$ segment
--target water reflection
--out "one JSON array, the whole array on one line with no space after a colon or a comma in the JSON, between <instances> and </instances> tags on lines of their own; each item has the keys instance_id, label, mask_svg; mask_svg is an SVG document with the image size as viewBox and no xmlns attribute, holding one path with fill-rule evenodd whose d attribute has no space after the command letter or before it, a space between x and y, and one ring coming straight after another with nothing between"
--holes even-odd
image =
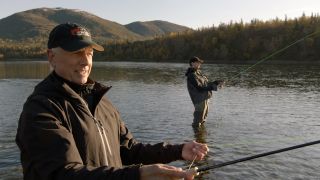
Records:
<instances>
[{"instance_id":1,"label":"water reflection","mask_svg":"<svg viewBox=\"0 0 320 180\"><path fill-rule=\"evenodd\" d=\"M112 66L104 67L95 66L92 72L91 76L95 79L106 81L137 81L142 82L146 84L161 83L169 84L176 83L180 83L184 82L183 77L184 79L183 72L183 68L179 69L164 69L155 67L151 68L135 67L116 67Z\"/></svg>"},{"instance_id":2,"label":"water reflection","mask_svg":"<svg viewBox=\"0 0 320 180\"><path fill-rule=\"evenodd\" d=\"M35 62L25 61L27 62L22 61L16 62L0 62L0 79L17 79L21 78L26 79L41 79L48 75L49 70L49 66L47 62L43 61L39 62Z\"/></svg>"},{"instance_id":3,"label":"water reflection","mask_svg":"<svg viewBox=\"0 0 320 180\"><path fill-rule=\"evenodd\" d=\"M272 88L301 88L307 91L319 91L320 84L320 66L314 65L313 66L309 65L268 65L263 64L255 67L249 70L244 72L250 65L246 65L224 66L222 64L218 70L220 76L227 81L227 86L233 86L249 88L263 87ZM215 75L208 68L206 69L209 73L211 72L210 76Z\"/></svg>"},{"instance_id":4,"label":"water reflection","mask_svg":"<svg viewBox=\"0 0 320 180\"><path fill-rule=\"evenodd\" d=\"M254 68L244 72L251 65L223 65L205 64L202 68L203 72L208 75L209 79L222 79L226 81L226 87L256 88L256 87L279 88L295 88L301 91L319 91L320 83L320 66L298 65L263 65L255 66ZM119 62L94 62L94 66L92 70L91 77L96 80L101 81L119 81L142 82L146 84L152 84L156 83L167 84L181 84L185 83L185 78L184 74L189 64L157 63L141 63ZM43 79L49 72L49 66L47 61L37 62L22 61L18 62L0 62L0 79Z\"/></svg>"},{"instance_id":5,"label":"water reflection","mask_svg":"<svg viewBox=\"0 0 320 180\"><path fill-rule=\"evenodd\" d=\"M104 63L98 62L94 63L91 75L92 78L99 81L137 81L142 82L147 84L160 83L172 84L173 83L184 83L184 78L185 64L170 64L172 65L149 63L126 63L108 62ZM44 61L39 62L21 61L15 62L0 62L0 79L42 79L46 77L49 73L49 66L48 62ZM124 64L128 64L125 67Z\"/></svg>"}]
</instances>

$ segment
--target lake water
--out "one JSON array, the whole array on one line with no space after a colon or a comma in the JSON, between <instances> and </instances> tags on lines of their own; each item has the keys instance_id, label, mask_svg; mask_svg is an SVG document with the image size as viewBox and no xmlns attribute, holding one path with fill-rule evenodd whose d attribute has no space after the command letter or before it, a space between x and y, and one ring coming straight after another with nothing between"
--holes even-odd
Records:
<instances>
[{"instance_id":1,"label":"lake water","mask_svg":"<svg viewBox=\"0 0 320 180\"><path fill-rule=\"evenodd\" d=\"M210 153L204 161L197 163L198 166L212 164L216 164L244 157L320 139L320 66L288 65L259 65L254 68L235 77L240 72L248 67L247 65L203 65L203 72L208 75L209 79L227 79L226 87L215 93L210 103L209 115L205 126L197 130L191 127L193 107L186 88L186 81L184 74L188 64L144 63L106 62L96 62L92 74L93 78L103 83L113 86L107 95L117 107L130 130L138 140L147 143L154 143L164 141L175 143L193 140L207 143L210 149ZM18 119L23 104L35 85L48 74L48 66L46 62L0 62L0 156L0 179L22 179L22 171L19 158L19 151L14 141ZM196 179L320 179L320 144L304 148L220 168L203 173ZM171 164L178 166L185 166L190 163L179 161Z\"/></svg>"}]
</instances>

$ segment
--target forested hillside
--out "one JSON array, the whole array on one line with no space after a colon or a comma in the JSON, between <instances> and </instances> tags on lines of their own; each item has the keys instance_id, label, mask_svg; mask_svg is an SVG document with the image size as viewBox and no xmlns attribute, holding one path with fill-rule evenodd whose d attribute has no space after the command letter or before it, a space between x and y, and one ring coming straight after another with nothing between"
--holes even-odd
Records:
<instances>
[{"instance_id":1,"label":"forested hillside","mask_svg":"<svg viewBox=\"0 0 320 180\"><path fill-rule=\"evenodd\" d=\"M239 22L223 24L209 28L179 32L172 32L167 35L161 35L151 40L138 41L118 40L102 43L106 47L104 52L95 54L96 60L145 61L170 62L180 62L184 61L192 56L198 56L210 63L253 63L306 36L311 33L315 33L314 35L304 39L298 43L273 57L271 62L292 63L320 63L320 19L319 15L315 15L307 16L303 15L298 18L281 20L277 18L266 22L255 19L248 23ZM46 39L29 39L27 41L21 42L10 40L0 40L0 54L4 54L4 57L15 57L24 58L45 57L45 47ZM154 24L148 23L151 30L146 31L146 25L142 26L141 23L136 23L129 28L141 28L142 32L147 34L154 30Z\"/></svg>"},{"instance_id":2,"label":"forested hillside","mask_svg":"<svg viewBox=\"0 0 320 180\"><path fill-rule=\"evenodd\" d=\"M312 15L310 18L303 15L300 18L280 20L276 19L265 22L257 20L253 20L249 23L237 22L238 23L220 24L218 27L206 28L191 32L181 33L173 33L169 36L159 37L155 40L110 44L102 56L108 59L127 60L164 61L183 61L195 55L207 60L207 62L218 63L252 63L277 51L306 36L311 33L315 33L314 35L302 41L273 57L273 62L293 62L297 63L302 62L320 63L320 19L319 15Z\"/></svg>"}]
</instances>

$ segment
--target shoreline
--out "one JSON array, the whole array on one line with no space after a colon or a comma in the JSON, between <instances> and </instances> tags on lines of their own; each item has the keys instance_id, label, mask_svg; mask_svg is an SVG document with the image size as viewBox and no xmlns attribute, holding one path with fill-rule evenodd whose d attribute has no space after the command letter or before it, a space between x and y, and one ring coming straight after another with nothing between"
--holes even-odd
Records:
<instances>
[{"instance_id":1,"label":"shoreline","mask_svg":"<svg viewBox=\"0 0 320 180\"><path fill-rule=\"evenodd\" d=\"M134 62L141 63L145 62L146 63L188 63L188 60L161 60L163 61L155 60L142 59L126 60L109 60L95 59L92 61L99 62ZM320 60L314 61L296 61L276 60L266 60L266 61L261 63L261 64L280 65L320 65ZM248 65L252 65L257 63L260 61L247 61L243 62L237 61L233 61L213 60L208 60L204 59L204 64L229 64ZM0 59L0 62L44 62L48 60L46 58L42 59L38 58L34 58L30 59L26 58L3 58L5 59Z\"/></svg>"}]
</instances>

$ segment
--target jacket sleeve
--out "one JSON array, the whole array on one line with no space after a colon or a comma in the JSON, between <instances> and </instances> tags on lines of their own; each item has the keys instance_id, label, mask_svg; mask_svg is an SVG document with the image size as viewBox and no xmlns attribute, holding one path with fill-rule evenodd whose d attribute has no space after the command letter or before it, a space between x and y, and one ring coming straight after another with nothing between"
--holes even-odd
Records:
<instances>
[{"instance_id":1,"label":"jacket sleeve","mask_svg":"<svg viewBox=\"0 0 320 180\"><path fill-rule=\"evenodd\" d=\"M164 163L168 163L173 161L182 159L182 152L183 144L177 145L173 145L165 142L152 145L150 144L143 144L136 141L122 121L121 126L121 157L123 164L127 165L134 164L138 164L142 163L143 164Z\"/></svg>"},{"instance_id":2,"label":"jacket sleeve","mask_svg":"<svg viewBox=\"0 0 320 180\"><path fill-rule=\"evenodd\" d=\"M204 84L200 82L194 73L190 73L188 76L187 80L198 90L201 91L208 91L215 90L214 86L212 86L212 83L208 83Z\"/></svg>"},{"instance_id":3,"label":"jacket sleeve","mask_svg":"<svg viewBox=\"0 0 320 180\"><path fill-rule=\"evenodd\" d=\"M62 123L63 116L59 107L54 103L47 99L41 98L34 98L24 105L24 109L20 117L16 141L21 151L21 159L24 171L24 179L40 179L45 180L49 179L66 180L90 180L94 179L98 180L115 179L139 179L139 166L133 166L120 169L106 166L98 167L91 167L84 165L77 148L72 134L65 124Z\"/></svg>"}]
</instances>

